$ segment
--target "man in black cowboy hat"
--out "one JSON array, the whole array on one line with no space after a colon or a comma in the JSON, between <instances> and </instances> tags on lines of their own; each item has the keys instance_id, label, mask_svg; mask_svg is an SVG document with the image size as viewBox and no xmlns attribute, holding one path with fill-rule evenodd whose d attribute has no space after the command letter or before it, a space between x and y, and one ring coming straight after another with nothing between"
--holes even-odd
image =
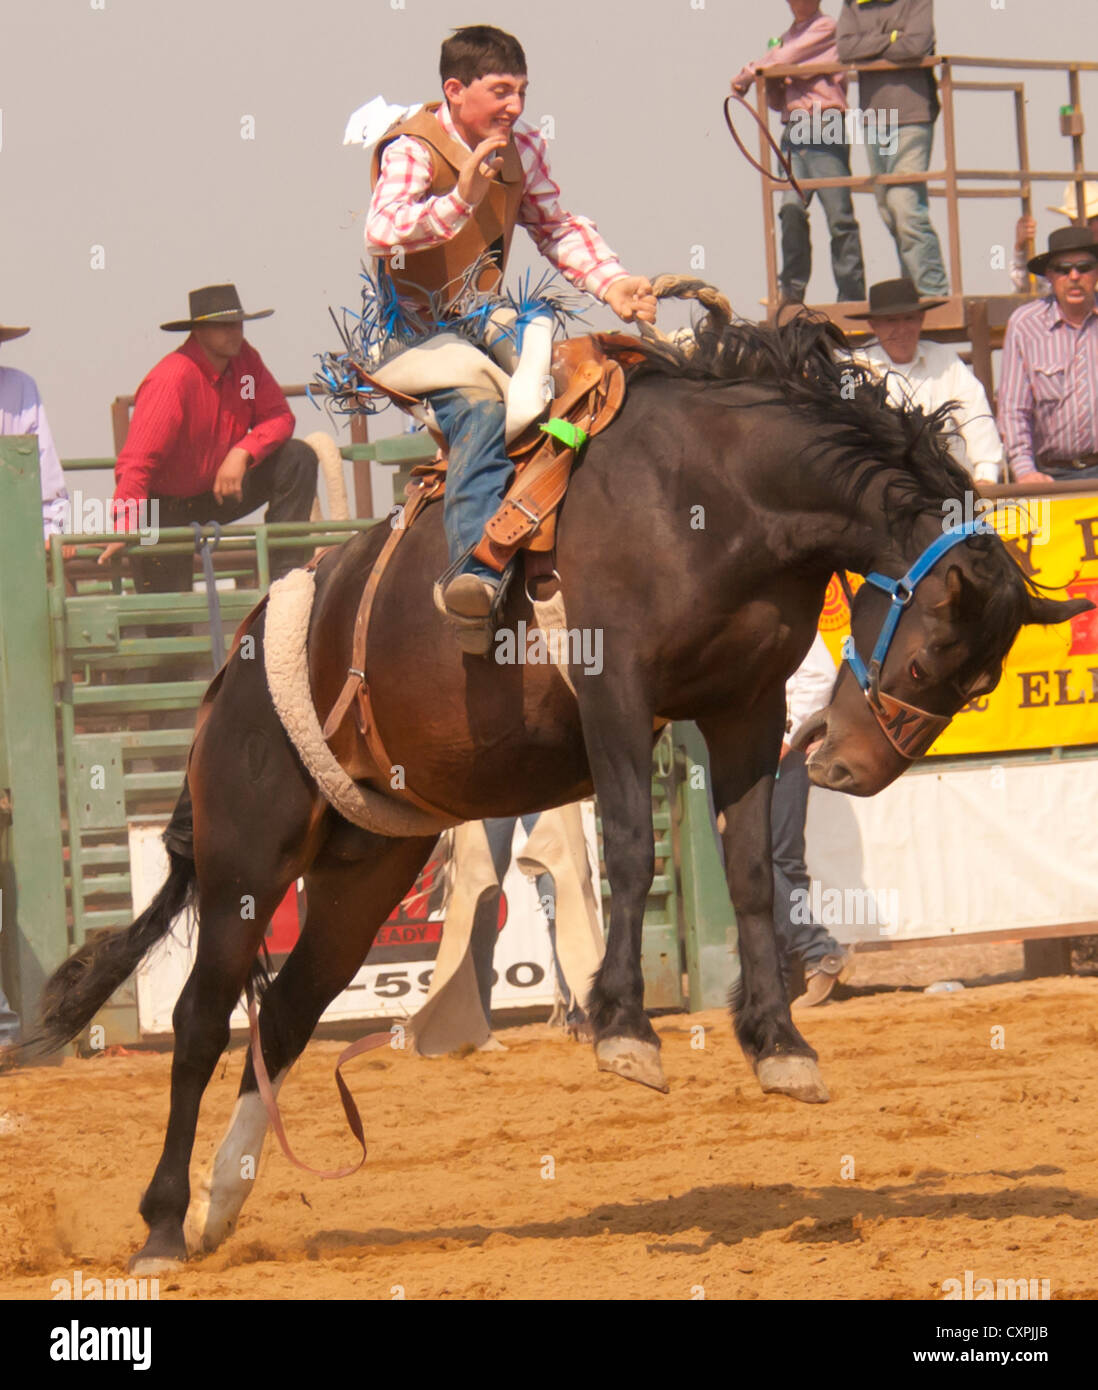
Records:
<instances>
[{"instance_id":1,"label":"man in black cowboy hat","mask_svg":"<svg viewBox=\"0 0 1098 1390\"><path fill-rule=\"evenodd\" d=\"M274 310L245 313L234 284L211 285L191 292L189 317L161 324L163 331L189 331L186 341L152 368L138 389L128 436L116 462L115 526L134 530L140 502L159 504L155 522L161 528L214 521L229 523L268 503L268 522L307 520L315 497L317 460L309 445L291 438L295 421L285 397L257 352L243 337L243 322L270 316ZM191 587L192 557L182 556L135 557L139 587L157 592ZM272 579L302 562L299 553L282 550L272 552ZM99 559L102 564L120 547L110 545Z\"/></svg>"},{"instance_id":2,"label":"man in black cowboy hat","mask_svg":"<svg viewBox=\"0 0 1098 1390\"><path fill-rule=\"evenodd\" d=\"M921 299L912 280L904 278L876 283L870 289L868 310L847 316L857 320L867 320L878 341L854 355L877 372L886 372L890 397L897 405L907 400L929 412L952 400L959 404L952 416L957 432L950 441L951 451L979 484L999 481L1004 452L982 383L951 347L920 337L926 313L946 301L939 299Z\"/></svg>"},{"instance_id":3,"label":"man in black cowboy hat","mask_svg":"<svg viewBox=\"0 0 1098 1390\"><path fill-rule=\"evenodd\" d=\"M1098 243L1091 228L1071 226L1052 232L1047 253L1033 257L1027 264L1032 274L1047 276L1052 293L1013 312L1005 333L999 403L999 421L1010 466L1016 481L1053 483L1066 480L1098 478L1098 309L1095 302L1098 283Z\"/></svg>"}]
</instances>

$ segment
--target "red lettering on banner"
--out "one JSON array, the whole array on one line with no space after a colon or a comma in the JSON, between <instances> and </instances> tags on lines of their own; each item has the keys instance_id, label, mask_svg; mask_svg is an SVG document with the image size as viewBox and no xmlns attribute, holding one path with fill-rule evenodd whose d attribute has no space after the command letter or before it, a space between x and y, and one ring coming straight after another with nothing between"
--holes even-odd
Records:
<instances>
[{"instance_id":1,"label":"red lettering on banner","mask_svg":"<svg viewBox=\"0 0 1098 1390\"><path fill-rule=\"evenodd\" d=\"M1094 609L1077 615L1071 619L1071 643L1068 655L1098 655L1098 580L1076 581L1068 586L1066 591L1069 597L1080 597L1088 599L1097 605Z\"/></svg>"}]
</instances>

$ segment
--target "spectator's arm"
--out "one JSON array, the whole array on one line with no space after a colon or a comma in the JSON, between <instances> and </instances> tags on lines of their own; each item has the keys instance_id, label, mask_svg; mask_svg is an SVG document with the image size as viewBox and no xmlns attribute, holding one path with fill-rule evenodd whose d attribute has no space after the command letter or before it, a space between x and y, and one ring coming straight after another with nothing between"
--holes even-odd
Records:
<instances>
[{"instance_id":1,"label":"spectator's arm","mask_svg":"<svg viewBox=\"0 0 1098 1390\"><path fill-rule=\"evenodd\" d=\"M958 358L948 381L949 397L958 401L957 424L965 445L966 454L972 475L978 483L995 483L999 481L1004 454L1003 446L982 385L974 373Z\"/></svg>"},{"instance_id":2,"label":"spectator's arm","mask_svg":"<svg viewBox=\"0 0 1098 1390\"><path fill-rule=\"evenodd\" d=\"M857 6L844 4L838 17L836 33L837 48L839 60L845 62L871 61L884 57L889 43L890 29L885 27L878 17L857 12Z\"/></svg>"},{"instance_id":3,"label":"spectator's arm","mask_svg":"<svg viewBox=\"0 0 1098 1390\"><path fill-rule=\"evenodd\" d=\"M44 533L47 537L52 534L62 534L68 498L62 466L54 442L44 407L39 398L34 405L33 432L37 435L38 441Z\"/></svg>"},{"instance_id":4,"label":"spectator's arm","mask_svg":"<svg viewBox=\"0 0 1098 1390\"><path fill-rule=\"evenodd\" d=\"M935 49L935 34L933 18L933 0L906 0L899 15L896 23L889 31L889 44L881 56L886 60L898 63L916 60L930 55ZM894 42L891 34L897 35Z\"/></svg>"},{"instance_id":5,"label":"spectator's arm","mask_svg":"<svg viewBox=\"0 0 1098 1390\"><path fill-rule=\"evenodd\" d=\"M116 503L138 502L149 499L151 481L157 468L171 448L183 425L183 410L176 382L165 374L147 379L139 389L128 434L115 466L116 485L114 499ZM119 507L115 525L125 525L125 508Z\"/></svg>"},{"instance_id":6,"label":"spectator's arm","mask_svg":"<svg viewBox=\"0 0 1098 1390\"><path fill-rule=\"evenodd\" d=\"M787 713L790 726L785 738L791 742L806 719L828 703L835 677L835 665L823 637L818 633L802 664L787 681L786 688Z\"/></svg>"},{"instance_id":7,"label":"spectator's arm","mask_svg":"<svg viewBox=\"0 0 1098 1390\"><path fill-rule=\"evenodd\" d=\"M1023 294L1028 291L1028 280L1027 259L1025 247L1019 247L1015 246L1010 267L1010 274L1012 286L1016 293Z\"/></svg>"},{"instance_id":8,"label":"spectator's arm","mask_svg":"<svg viewBox=\"0 0 1098 1390\"><path fill-rule=\"evenodd\" d=\"M252 465L260 462L292 436L295 422L292 411L283 393L262 361L258 360L249 369L255 377L255 405L252 428L233 447L241 447L249 454Z\"/></svg>"},{"instance_id":9,"label":"spectator's arm","mask_svg":"<svg viewBox=\"0 0 1098 1390\"><path fill-rule=\"evenodd\" d=\"M1032 425L1033 421L1033 396L1025 361L1013 321L1009 321L1005 333L999 396L999 427L1003 442L1007 461L1015 480L1022 481L1037 471L1033 455Z\"/></svg>"}]
</instances>

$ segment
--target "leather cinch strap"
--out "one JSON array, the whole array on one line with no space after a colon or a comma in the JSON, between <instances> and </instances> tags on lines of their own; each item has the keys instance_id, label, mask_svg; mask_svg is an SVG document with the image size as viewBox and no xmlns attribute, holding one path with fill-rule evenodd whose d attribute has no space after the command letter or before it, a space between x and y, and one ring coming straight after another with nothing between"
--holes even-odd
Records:
<instances>
[{"instance_id":1,"label":"leather cinch strap","mask_svg":"<svg viewBox=\"0 0 1098 1390\"><path fill-rule=\"evenodd\" d=\"M380 580L397 545L423 505L438 489L437 480L413 480L409 487L414 489L405 505L400 525L392 529L376 561L362 595L353 632L352 651L352 663L343 687L323 727L323 737L328 741L340 726L357 692L365 687L365 666L366 640L372 606Z\"/></svg>"}]
</instances>

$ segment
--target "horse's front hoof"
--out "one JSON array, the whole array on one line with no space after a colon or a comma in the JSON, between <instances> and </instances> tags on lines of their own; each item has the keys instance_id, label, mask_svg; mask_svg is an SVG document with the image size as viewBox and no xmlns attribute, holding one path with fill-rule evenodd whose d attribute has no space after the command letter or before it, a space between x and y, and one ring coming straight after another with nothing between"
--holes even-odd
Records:
<instances>
[{"instance_id":1,"label":"horse's front hoof","mask_svg":"<svg viewBox=\"0 0 1098 1390\"><path fill-rule=\"evenodd\" d=\"M128 1261L128 1272L139 1277L160 1275L180 1270L187 1258L187 1249L180 1229L178 1235L150 1235L144 1247Z\"/></svg>"},{"instance_id":2,"label":"horse's front hoof","mask_svg":"<svg viewBox=\"0 0 1098 1390\"><path fill-rule=\"evenodd\" d=\"M658 1046L627 1037L609 1037L595 1044L598 1070L613 1072L628 1080L638 1082L664 1093L670 1089L663 1072Z\"/></svg>"},{"instance_id":3,"label":"horse's front hoof","mask_svg":"<svg viewBox=\"0 0 1098 1390\"><path fill-rule=\"evenodd\" d=\"M808 1056L785 1054L768 1056L760 1060L756 1068L757 1079L764 1093L779 1093L806 1103L823 1103L829 1101L830 1096L814 1060Z\"/></svg>"},{"instance_id":4,"label":"horse's front hoof","mask_svg":"<svg viewBox=\"0 0 1098 1390\"><path fill-rule=\"evenodd\" d=\"M149 1255L144 1249L129 1259L127 1269L129 1274L139 1277L156 1276L175 1272L181 1269L185 1262L183 1258L165 1255Z\"/></svg>"}]
</instances>

